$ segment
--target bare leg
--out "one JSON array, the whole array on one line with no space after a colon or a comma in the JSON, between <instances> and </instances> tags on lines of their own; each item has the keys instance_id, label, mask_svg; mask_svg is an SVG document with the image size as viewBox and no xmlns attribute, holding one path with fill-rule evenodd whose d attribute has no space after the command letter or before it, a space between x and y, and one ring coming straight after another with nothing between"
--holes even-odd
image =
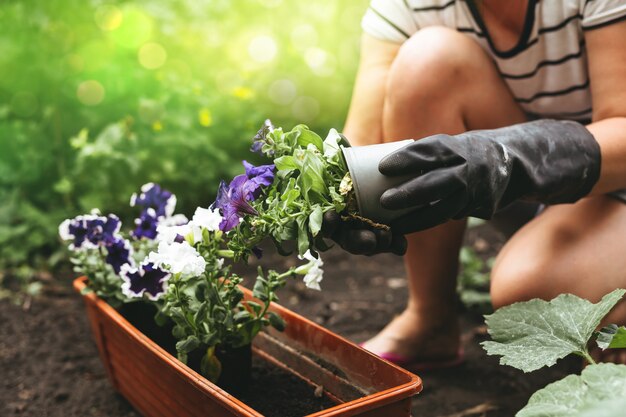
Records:
<instances>
[{"instance_id":1,"label":"bare leg","mask_svg":"<svg viewBox=\"0 0 626 417\"><path fill-rule=\"evenodd\" d=\"M626 234L626 204L606 196L585 198L575 204L553 206L525 226L508 241L498 256L492 272L492 299L496 308L505 305L534 298L551 299L562 293L572 293L595 302L616 288L626 288L626 259L623 245ZM603 324L614 323L626 326L626 298L609 315ZM611 362L626 363L626 352L622 350L595 356Z\"/></svg>"},{"instance_id":2,"label":"bare leg","mask_svg":"<svg viewBox=\"0 0 626 417\"><path fill-rule=\"evenodd\" d=\"M524 114L514 101L491 60L477 43L465 36L446 28L434 27L421 30L403 45L391 68L383 117L383 132L386 140L399 140L407 138L419 138L438 133L457 134L468 130L495 128L526 121ZM365 343L365 347L376 353L384 352L422 360L453 357L459 349L459 332L456 311L456 277L458 269L458 255L465 228L465 221L452 221L438 227L408 236L409 245L405 261L409 282L409 298L407 309L376 336Z\"/></svg>"}]
</instances>

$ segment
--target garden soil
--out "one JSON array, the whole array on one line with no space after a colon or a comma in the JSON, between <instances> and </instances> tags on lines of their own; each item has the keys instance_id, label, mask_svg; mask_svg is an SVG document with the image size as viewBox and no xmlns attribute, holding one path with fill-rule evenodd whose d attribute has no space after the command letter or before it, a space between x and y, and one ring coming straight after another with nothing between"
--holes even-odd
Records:
<instances>
[{"instance_id":1,"label":"garden soil","mask_svg":"<svg viewBox=\"0 0 626 417\"><path fill-rule=\"evenodd\" d=\"M71 288L72 275L63 274L45 281L42 295L17 305L11 298L0 301L0 416L67 417L71 416L134 417L138 415L126 401L112 389L107 379L91 335L82 300ZM390 255L363 257L349 255L334 247L323 257L325 274L321 292L307 290L301 282L291 282L279 294L281 304L356 342L362 342L382 328L393 316L401 312L406 302L407 287L401 258ZM562 361L553 367L529 374L499 365L497 358L487 356L478 343L488 338L480 313L465 310L461 318L467 362L457 367L421 373L425 390L413 399L413 416L443 417L512 416L523 407L533 392L549 383L579 369L581 363L577 359ZM484 225L469 230L465 240L484 258L494 255L502 244L502 238ZM263 260L254 262L249 271L254 271L258 263L265 267L281 269L293 265L296 257L282 258L267 246ZM279 403L284 396L278 386L261 394Z\"/></svg>"}]
</instances>

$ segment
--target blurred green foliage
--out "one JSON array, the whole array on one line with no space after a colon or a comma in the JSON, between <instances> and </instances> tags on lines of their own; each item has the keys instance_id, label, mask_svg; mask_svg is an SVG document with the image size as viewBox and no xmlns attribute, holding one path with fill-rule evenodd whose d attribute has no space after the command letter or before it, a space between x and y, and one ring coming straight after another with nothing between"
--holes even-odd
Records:
<instances>
[{"instance_id":1,"label":"blurred green foliage","mask_svg":"<svg viewBox=\"0 0 626 417\"><path fill-rule=\"evenodd\" d=\"M471 246L463 246L460 251L459 258L461 268L457 281L457 292L462 303L469 310L478 312L481 314L487 314L493 312L489 290L490 284L490 273L496 258L491 257L485 260L478 255Z\"/></svg>"},{"instance_id":2,"label":"blurred green foliage","mask_svg":"<svg viewBox=\"0 0 626 417\"><path fill-rule=\"evenodd\" d=\"M179 196L179 211L189 214L196 205L208 205L213 199L220 178L229 178L241 170L239 160L254 157L248 153L249 141L266 117L288 128L301 122L324 134L331 127L341 128L346 113L358 59L359 22L369 0L323 0L307 3L284 0L166 0L108 1L94 0L0 1L0 270L21 267L47 268L59 260L57 225L63 220L94 208L119 213L126 222L132 218L127 198L142 184L154 180Z\"/></svg>"}]
</instances>

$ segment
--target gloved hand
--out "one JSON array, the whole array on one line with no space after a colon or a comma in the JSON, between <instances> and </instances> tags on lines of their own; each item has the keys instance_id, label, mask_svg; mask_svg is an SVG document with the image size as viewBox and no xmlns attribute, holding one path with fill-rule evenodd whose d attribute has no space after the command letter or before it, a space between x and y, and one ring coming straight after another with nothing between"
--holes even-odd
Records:
<instances>
[{"instance_id":1,"label":"gloved hand","mask_svg":"<svg viewBox=\"0 0 626 417\"><path fill-rule=\"evenodd\" d=\"M549 204L572 203L588 194L599 178L601 161L599 145L589 131L579 123L571 121L540 120L492 130L472 131L453 136L445 135L434 135L415 142L385 157L379 164L380 173L389 176L415 175L412 179L383 193L380 200L382 207L389 209L399 209L416 206L416 210L393 222L392 229L402 233L409 233L429 228L450 220L471 216L488 219L499 209L518 199L533 201Z\"/></svg>"},{"instance_id":2,"label":"gloved hand","mask_svg":"<svg viewBox=\"0 0 626 417\"><path fill-rule=\"evenodd\" d=\"M332 210L324 214L322 226L322 235L327 238L331 238L336 242L344 249L354 254L358 254L371 255L379 253L389 252L398 255L403 255L406 251L407 243L405 238L402 234L394 233L390 230L385 230L377 229L357 219L343 220L336 211Z\"/></svg>"}]
</instances>

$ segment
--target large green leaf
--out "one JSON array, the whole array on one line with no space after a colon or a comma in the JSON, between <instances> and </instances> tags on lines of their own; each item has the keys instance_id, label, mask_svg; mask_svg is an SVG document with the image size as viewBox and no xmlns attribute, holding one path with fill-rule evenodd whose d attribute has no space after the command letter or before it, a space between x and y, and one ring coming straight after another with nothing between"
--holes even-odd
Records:
<instances>
[{"instance_id":1,"label":"large green leaf","mask_svg":"<svg viewBox=\"0 0 626 417\"><path fill-rule=\"evenodd\" d=\"M586 345L601 320L623 296L626 290L617 289L604 297L599 303L595 304L571 294L562 294L549 302L537 299L514 304L500 309L493 314L485 317L492 340L481 343L489 355L501 355L500 363L512 366L527 372L546 366L551 366L559 359L573 353L581 355L587 351Z\"/></svg>"},{"instance_id":2,"label":"large green leaf","mask_svg":"<svg viewBox=\"0 0 626 417\"><path fill-rule=\"evenodd\" d=\"M319 151L323 151L323 142L320 136L303 125L298 125L293 128L293 131L297 131L299 134L297 138L297 144L306 149L309 144L313 144Z\"/></svg>"},{"instance_id":3,"label":"large green leaf","mask_svg":"<svg viewBox=\"0 0 626 417\"><path fill-rule=\"evenodd\" d=\"M626 398L620 398L618 399L613 399L608 401L604 401L601 403L597 403L592 406L585 407L576 417L620 417L624 416L626 408Z\"/></svg>"},{"instance_id":4,"label":"large green leaf","mask_svg":"<svg viewBox=\"0 0 626 417\"><path fill-rule=\"evenodd\" d=\"M322 209L319 205L315 205L309 217L309 228L311 233L315 238L321 229L323 220L323 213Z\"/></svg>"},{"instance_id":5,"label":"large green leaf","mask_svg":"<svg viewBox=\"0 0 626 417\"><path fill-rule=\"evenodd\" d=\"M624 415L624 408L617 407L612 401L623 400L626 395L626 365L606 364L599 364L586 367L580 376L576 375L570 375L561 380L551 384L533 394L524 408L517 413L515 417L553 417L594 416L619 417Z\"/></svg>"}]
</instances>

